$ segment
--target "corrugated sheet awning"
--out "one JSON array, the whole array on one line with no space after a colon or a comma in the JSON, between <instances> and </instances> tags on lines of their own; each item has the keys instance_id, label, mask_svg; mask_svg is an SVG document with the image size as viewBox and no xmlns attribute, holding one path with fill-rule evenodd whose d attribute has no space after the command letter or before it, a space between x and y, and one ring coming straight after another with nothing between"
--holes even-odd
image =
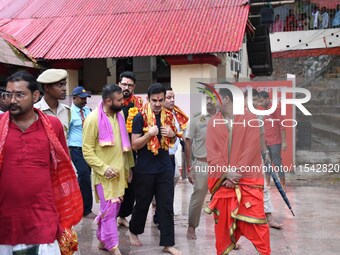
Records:
<instances>
[{"instance_id":1,"label":"corrugated sheet awning","mask_svg":"<svg viewBox=\"0 0 340 255\"><path fill-rule=\"evenodd\" d=\"M38 0L10 0L0 2L0 36L24 52L27 56L38 59L74 59L143 56L195 54L239 51L241 46L248 17L249 7L246 0L124 0L108 0L104 1L90 0L68 0L60 1Z\"/></svg>"},{"instance_id":2,"label":"corrugated sheet awning","mask_svg":"<svg viewBox=\"0 0 340 255\"><path fill-rule=\"evenodd\" d=\"M0 38L0 63L9 64L18 66L22 66L34 68L41 68L38 64L30 60L22 53L15 48L9 45L4 39Z\"/></svg>"}]
</instances>

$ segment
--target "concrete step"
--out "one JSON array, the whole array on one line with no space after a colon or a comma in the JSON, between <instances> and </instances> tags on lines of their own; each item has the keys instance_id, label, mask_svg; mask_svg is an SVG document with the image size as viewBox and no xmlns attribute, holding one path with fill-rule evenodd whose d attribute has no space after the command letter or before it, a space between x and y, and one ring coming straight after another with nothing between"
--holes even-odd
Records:
<instances>
[{"instance_id":1,"label":"concrete step","mask_svg":"<svg viewBox=\"0 0 340 255\"><path fill-rule=\"evenodd\" d=\"M334 93L333 95L329 96L321 96L316 98L312 98L310 102L309 100L309 104L311 104L315 106L319 106L323 107L324 105L329 106L335 105L335 104L339 102L338 98L338 94L340 94L340 93Z\"/></svg>"},{"instance_id":2,"label":"concrete step","mask_svg":"<svg viewBox=\"0 0 340 255\"><path fill-rule=\"evenodd\" d=\"M340 113L315 113L317 114L313 114L311 119L312 121L312 123L320 123L320 124L332 126L336 128L340 128Z\"/></svg>"},{"instance_id":3,"label":"concrete step","mask_svg":"<svg viewBox=\"0 0 340 255\"><path fill-rule=\"evenodd\" d=\"M327 106L313 105L307 105L306 107L312 114L321 113L340 113L340 105L334 105L336 106L331 105Z\"/></svg>"},{"instance_id":4,"label":"concrete step","mask_svg":"<svg viewBox=\"0 0 340 255\"><path fill-rule=\"evenodd\" d=\"M319 136L324 137L333 141L340 144L340 128L335 128L331 126L323 124L317 123L312 123L312 134Z\"/></svg>"},{"instance_id":5,"label":"concrete step","mask_svg":"<svg viewBox=\"0 0 340 255\"><path fill-rule=\"evenodd\" d=\"M311 141L311 145L310 149L314 151L322 151L327 152L336 151L338 150L340 155L340 144L333 140L325 137L326 136L321 136L314 134L312 134Z\"/></svg>"},{"instance_id":6,"label":"concrete step","mask_svg":"<svg viewBox=\"0 0 340 255\"><path fill-rule=\"evenodd\" d=\"M301 150L297 150L296 153L296 164L307 164L305 163L313 164L317 164L321 163L328 164L338 164L340 161L340 155L339 151L319 151Z\"/></svg>"}]
</instances>

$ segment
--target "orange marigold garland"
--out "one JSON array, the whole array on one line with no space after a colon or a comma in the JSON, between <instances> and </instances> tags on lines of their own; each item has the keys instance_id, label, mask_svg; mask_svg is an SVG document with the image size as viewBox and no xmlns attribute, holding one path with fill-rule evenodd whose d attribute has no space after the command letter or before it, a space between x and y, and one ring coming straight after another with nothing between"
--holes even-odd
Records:
<instances>
[{"instance_id":1,"label":"orange marigold garland","mask_svg":"<svg viewBox=\"0 0 340 255\"><path fill-rule=\"evenodd\" d=\"M172 138L162 136L161 141L160 143L157 137L158 136L152 136L147 144L147 148L156 155L158 154L158 149L161 148L165 150L167 150L174 145L171 139ZM148 102L141 110L144 122L144 125L143 129L144 133L148 133L149 126L153 126L156 125L156 119L155 115L150 106ZM163 108L160 114L161 114L161 126L169 126L176 134L177 130L175 126L174 118L172 112L164 108Z\"/></svg>"},{"instance_id":2,"label":"orange marigold garland","mask_svg":"<svg viewBox=\"0 0 340 255\"><path fill-rule=\"evenodd\" d=\"M138 108L136 107L131 107L128 111L128 115L126 123L126 126L128 133L132 133L132 129L133 121L134 117L136 116L138 112Z\"/></svg>"},{"instance_id":3,"label":"orange marigold garland","mask_svg":"<svg viewBox=\"0 0 340 255\"><path fill-rule=\"evenodd\" d=\"M181 128L181 131L176 133L177 137L182 138L183 134L183 129L184 131L187 127L189 119L187 115L177 106L175 105L174 109L174 113L179 124Z\"/></svg>"}]
</instances>

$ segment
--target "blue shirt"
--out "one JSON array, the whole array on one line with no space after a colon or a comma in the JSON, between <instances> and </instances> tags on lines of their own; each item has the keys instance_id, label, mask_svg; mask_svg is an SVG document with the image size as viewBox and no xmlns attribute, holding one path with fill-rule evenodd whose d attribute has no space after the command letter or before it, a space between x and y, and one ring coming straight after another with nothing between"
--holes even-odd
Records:
<instances>
[{"instance_id":1,"label":"blue shirt","mask_svg":"<svg viewBox=\"0 0 340 255\"><path fill-rule=\"evenodd\" d=\"M151 151L147 149L147 144L145 146L138 150L136 158L135 163L134 173L143 174L153 174L162 173L165 171L173 171L172 165L168 151L161 148L158 149L158 154L154 155ZM134 134L140 134L144 135L143 129L144 125L144 121L141 113L138 113L135 117L133 121L132 132ZM160 129L161 123L160 118L160 114L155 115L158 128ZM158 137L159 141L161 139L161 135L159 131Z\"/></svg>"},{"instance_id":2,"label":"blue shirt","mask_svg":"<svg viewBox=\"0 0 340 255\"><path fill-rule=\"evenodd\" d=\"M72 103L71 110L71 116L69 125L68 136L68 146L81 147L82 147L82 139L83 123L81 117L80 108L73 104ZM85 118L89 115L91 111L90 108L85 106L82 109Z\"/></svg>"},{"instance_id":3,"label":"blue shirt","mask_svg":"<svg viewBox=\"0 0 340 255\"><path fill-rule=\"evenodd\" d=\"M333 20L332 26L335 27L336 26L340 26L340 10L338 10L335 15L334 19Z\"/></svg>"}]
</instances>

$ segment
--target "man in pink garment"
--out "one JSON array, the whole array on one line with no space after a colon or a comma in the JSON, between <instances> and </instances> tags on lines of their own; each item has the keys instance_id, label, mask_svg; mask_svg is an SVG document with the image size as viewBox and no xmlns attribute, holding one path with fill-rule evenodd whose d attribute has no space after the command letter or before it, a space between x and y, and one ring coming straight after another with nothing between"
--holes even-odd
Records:
<instances>
[{"instance_id":1,"label":"man in pink garment","mask_svg":"<svg viewBox=\"0 0 340 255\"><path fill-rule=\"evenodd\" d=\"M89 114L84 123L82 147L84 158L93 171L93 181L96 197L100 204L100 211L94 222L98 223L97 236L99 241L98 248L102 250L106 250L115 255L121 255L119 248L119 233L117 227L117 218L129 177L130 172L130 168L134 166L134 162L129 139L123 114L121 111L123 104L123 96L122 89L116 85L112 84L108 84L103 87L102 94L102 101L96 109Z\"/></svg>"}]
</instances>

